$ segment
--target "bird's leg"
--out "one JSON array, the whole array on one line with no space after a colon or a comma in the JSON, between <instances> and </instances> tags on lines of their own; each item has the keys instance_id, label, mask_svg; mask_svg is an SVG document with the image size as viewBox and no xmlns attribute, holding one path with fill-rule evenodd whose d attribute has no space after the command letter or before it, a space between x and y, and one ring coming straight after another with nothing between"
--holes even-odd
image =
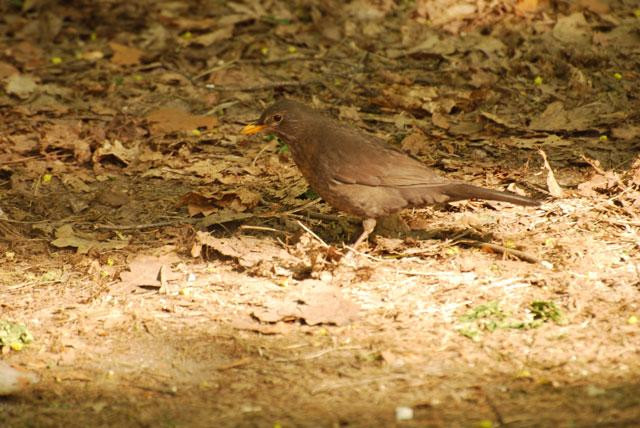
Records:
<instances>
[{"instance_id":1,"label":"bird's leg","mask_svg":"<svg viewBox=\"0 0 640 428\"><path fill-rule=\"evenodd\" d=\"M357 239L354 244L352 248L356 249L364 241L365 241L374 230L376 225L376 219L372 218L368 218L363 220L362 224L363 226L363 231L361 235Z\"/></svg>"}]
</instances>

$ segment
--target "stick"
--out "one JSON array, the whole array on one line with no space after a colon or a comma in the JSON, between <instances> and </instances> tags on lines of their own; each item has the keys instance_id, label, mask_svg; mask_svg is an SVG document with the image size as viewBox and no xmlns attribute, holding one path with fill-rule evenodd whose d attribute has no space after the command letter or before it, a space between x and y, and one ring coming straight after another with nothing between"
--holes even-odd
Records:
<instances>
[{"instance_id":1,"label":"stick","mask_svg":"<svg viewBox=\"0 0 640 428\"><path fill-rule=\"evenodd\" d=\"M229 91L250 92L271 89L286 87L300 87L305 86L316 83L322 83L321 81L316 79L301 81L289 81L271 82L259 85L245 87L237 86L226 86L207 85L206 87L211 90L218 91Z\"/></svg>"},{"instance_id":2,"label":"stick","mask_svg":"<svg viewBox=\"0 0 640 428\"><path fill-rule=\"evenodd\" d=\"M474 240L462 240L456 242L461 243L469 245L478 248L483 249L487 248L491 250L495 251L501 254L512 255L520 259L528 262L537 264L541 262L538 258L534 256L519 250L511 249L497 244Z\"/></svg>"},{"instance_id":3,"label":"stick","mask_svg":"<svg viewBox=\"0 0 640 428\"><path fill-rule=\"evenodd\" d=\"M297 224L304 230L308 233L315 239L325 248L329 248L329 245L327 244L316 234L301 222L297 219Z\"/></svg>"}]
</instances>

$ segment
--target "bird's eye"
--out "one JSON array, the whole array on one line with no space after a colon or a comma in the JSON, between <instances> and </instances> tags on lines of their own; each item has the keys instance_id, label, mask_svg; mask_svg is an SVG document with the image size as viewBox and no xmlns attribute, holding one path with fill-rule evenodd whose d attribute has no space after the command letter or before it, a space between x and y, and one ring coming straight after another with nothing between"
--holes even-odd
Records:
<instances>
[{"instance_id":1,"label":"bird's eye","mask_svg":"<svg viewBox=\"0 0 640 428\"><path fill-rule=\"evenodd\" d=\"M275 114L272 119L273 119L274 122L278 123L282 121L282 115L278 114Z\"/></svg>"}]
</instances>

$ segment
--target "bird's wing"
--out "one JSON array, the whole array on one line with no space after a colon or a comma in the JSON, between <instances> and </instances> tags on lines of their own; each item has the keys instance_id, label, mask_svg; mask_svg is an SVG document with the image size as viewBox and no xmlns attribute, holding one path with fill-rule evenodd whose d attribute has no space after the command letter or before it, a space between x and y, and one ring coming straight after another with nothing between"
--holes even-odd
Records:
<instances>
[{"instance_id":1,"label":"bird's wing","mask_svg":"<svg viewBox=\"0 0 640 428\"><path fill-rule=\"evenodd\" d=\"M452 182L440 176L427 166L390 146L381 139L355 130L340 127L336 133L332 133L336 141L330 142L325 142L326 153L322 158L325 164L321 166L333 179L343 183L373 186L408 187L440 186ZM336 142L349 140L348 144Z\"/></svg>"}]
</instances>

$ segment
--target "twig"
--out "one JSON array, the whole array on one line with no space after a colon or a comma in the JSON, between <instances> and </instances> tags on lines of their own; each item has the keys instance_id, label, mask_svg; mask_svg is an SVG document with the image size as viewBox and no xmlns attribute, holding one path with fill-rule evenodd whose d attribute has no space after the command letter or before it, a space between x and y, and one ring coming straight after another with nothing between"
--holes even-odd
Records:
<instances>
[{"instance_id":1,"label":"twig","mask_svg":"<svg viewBox=\"0 0 640 428\"><path fill-rule=\"evenodd\" d=\"M0 222L12 223L17 224L34 224L47 223L52 222L51 220L47 220L29 221L15 220L7 218L1 217L0 218Z\"/></svg>"},{"instance_id":2,"label":"twig","mask_svg":"<svg viewBox=\"0 0 640 428\"><path fill-rule=\"evenodd\" d=\"M300 87L305 86L316 83L323 83L319 80L315 79L300 81L289 81L271 82L263 84L245 87L239 86L227 86L205 85L208 89L216 91L230 91L249 92L286 87Z\"/></svg>"},{"instance_id":3,"label":"twig","mask_svg":"<svg viewBox=\"0 0 640 428\"><path fill-rule=\"evenodd\" d=\"M315 239L325 248L329 248L329 245L327 244L316 234L301 222L297 219L297 224L304 230L308 233Z\"/></svg>"},{"instance_id":4,"label":"twig","mask_svg":"<svg viewBox=\"0 0 640 428\"><path fill-rule=\"evenodd\" d=\"M351 381L346 381L330 383L327 383L316 388L310 391L312 395L314 395L323 392L328 392L332 390L349 387L360 386L375 382L382 381L405 380L409 378L409 376L405 374L396 374L392 375L382 376L373 377Z\"/></svg>"},{"instance_id":5,"label":"twig","mask_svg":"<svg viewBox=\"0 0 640 428\"><path fill-rule=\"evenodd\" d=\"M252 161L251 165L254 166L255 166L258 159L264 152L270 148L271 144L264 144L263 146L256 155Z\"/></svg>"},{"instance_id":6,"label":"twig","mask_svg":"<svg viewBox=\"0 0 640 428\"><path fill-rule=\"evenodd\" d=\"M232 362L216 367L216 370L221 371L227 370L250 364L254 361L252 357L244 357Z\"/></svg>"},{"instance_id":7,"label":"twig","mask_svg":"<svg viewBox=\"0 0 640 428\"><path fill-rule=\"evenodd\" d=\"M270 59L246 59L240 60L236 59L213 67L202 72L193 77L193 80L198 80L217 71L231 66L235 64L249 64L270 65L283 63L293 61L325 62L329 62L343 65L357 69L363 68L363 66L359 64L353 64L339 59L318 57L303 56L292 56Z\"/></svg>"},{"instance_id":8,"label":"twig","mask_svg":"<svg viewBox=\"0 0 640 428\"><path fill-rule=\"evenodd\" d=\"M239 63L251 64L270 65L274 64L278 64L291 61L298 61L321 62L328 62L340 64L354 68L363 68L363 66L359 64L355 64L345 61L338 59L322 57L313 57L307 56L300 55L296 56L291 56L265 60L267 59L250 59L240 60Z\"/></svg>"},{"instance_id":9,"label":"twig","mask_svg":"<svg viewBox=\"0 0 640 428\"><path fill-rule=\"evenodd\" d=\"M631 221L619 219L610 219L608 218L604 220L612 224L621 225L626 225L640 227L640 221Z\"/></svg>"},{"instance_id":10,"label":"twig","mask_svg":"<svg viewBox=\"0 0 640 428\"><path fill-rule=\"evenodd\" d=\"M505 426L504 418L503 418L501 413L499 409L492 398L485 390L485 389L480 386L479 388L482 393L483 394L488 405L490 407L494 414L498 423L498 425L502 427Z\"/></svg>"},{"instance_id":11,"label":"twig","mask_svg":"<svg viewBox=\"0 0 640 428\"><path fill-rule=\"evenodd\" d=\"M112 230L138 230L151 228L168 226L176 224L193 224L200 220L199 219L187 218L181 218L162 222L141 224L121 225L96 224L93 226L95 229Z\"/></svg>"},{"instance_id":12,"label":"twig","mask_svg":"<svg viewBox=\"0 0 640 428\"><path fill-rule=\"evenodd\" d=\"M28 281L16 284L5 286L4 285L3 290L11 291L19 289L33 286L37 286L39 287L44 285L51 284L61 283L64 281L57 279L59 280L43 281Z\"/></svg>"},{"instance_id":13,"label":"twig","mask_svg":"<svg viewBox=\"0 0 640 428\"><path fill-rule=\"evenodd\" d=\"M345 220L349 222L356 223L361 223L356 219L352 218L338 215L326 214L318 212L305 209L303 215L313 219L323 220L328 221L340 222L341 220Z\"/></svg>"},{"instance_id":14,"label":"twig","mask_svg":"<svg viewBox=\"0 0 640 428\"><path fill-rule=\"evenodd\" d=\"M0 165L7 165L21 163L31 160L40 159L44 159L44 157L39 155L37 156L25 157L18 159L9 160L5 161L0 161Z\"/></svg>"},{"instance_id":15,"label":"twig","mask_svg":"<svg viewBox=\"0 0 640 428\"><path fill-rule=\"evenodd\" d=\"M511 249L497 244L474 240L461 240L456 243L461 243L469 245L477 248L484 249L489 249L498 253L506 255L512 255L524 261L532 263L539 263L542 261L534 256L520 250Z\"/></svg>"},{"instance_id":16,"label":"twig","mask_svg":"<svg viewBox=\"0 0 640 428\"><path fill-rule=\"evenodd\" d=\"M358 350L363 348L360 346L344 346L342 347L331 348L311 353L304 356L299 357L295 358L277 358L272 361L276 362L288 362L303 361L315 359L336 351L354 350Z\"/></svg>"},{"instance_id":17,"label":"twig","mask_svg":"<svg viewBox=\"0 0 640 428\"><path fill-rule=\"evenodd\" d=\"M136 388L146 391L162 394L171 395L176 395L178 391L177 387L173 386L168 388L160 388L148 386L137 384L132 384L129 386Z\"/></svg>"},{"instance_id":18,"label":"twig","mask_svg":"<svg viewBox=\"0 0 640 428\"><path fill-rule=\"evenodd\" d=\"M214 72L228 67L232 65L238 61L239 60L234 60L227 62L216 66L206 70L198 74L194 77L193 76L193 80L197 80L208 75L213 73Z\"/></svg>"},{"instance_id":19,"label":"twig","mask_svg":"<svg viewBox=\"0 0 640 428\"><path fill-rule=\"evenodd\" d=\"M581 158L593 168L598 174L602 175L606 175L606 173L600 166L598 161L589 158L583 154L581 154Z\"/></svg>"},{"instance_id":20,"label":"twig","mask_svg":"<svg viewBox=\"0 0 640 428\"><path fill-rule=\"evenodd\" d=\"M302 210L304 210L314 205L315 205L321 201L321 198L317 198L300 206L286 211L278 214L283 215L288 215L293 214Z\"/></svg>"},{"instance_id":21,"label":"twig","mask_svg":"<svg viewBox=\"0 0 640 428\"><path fill-rule=\"evenodd\" d=\"M217 105L211 109L204 113L204 116L209 116L214 114L227 108L231 107L239 102L237 101L230 101L228 102L224 102Z\"/></svg>"},{"instance_id":22,"label":"twig","mask_svg":"<svg viewBox=\"0 0 640 428\"><path fill-rule=\"evenodd\" d=\"M158 68L162 68L166 66L161 62L154 62L152 63L142 64L134 68L135 71L150 71ZM175 70L170 70L173 71Z\"/></svg>"},{"instance_id":23,"label":"twig","mask_svg":"<svg viewBox=\"0 0 640 428\"><path fill-rule=\"evenodd\" d=\"M384 262L385 260L357 250L354 246L344 245L345 248L349 250L349 252L346 257L344 261L349 261L348 255L351 254L356 254L377 262Z\"/></svg>"},{"instance_id":24,"label":"twig","mask_svg":"<svg viewBox=\"0 0 640 428\"><path fill-rule=\"evenodd\" d=\"M440 279L446 279L464 277L475 277L475 274L468 272L431 272L418 271L398 270L389 270L390 273L400 274L410 276L417 276L434 277Z\"/></svg>"},{"instance_id":25,"label":"twig","mask_svg":"<svg viewBox=\"0 0 640 428\"><path fill-rule=\"evenodd\" d=\"M240 229L245 230L252 230L263 231L272 232L274 233L286 235L286 232L284 231L269 227L259 226L246 225L242 225L241 224Z\"/></svg>"}]
</instances>

